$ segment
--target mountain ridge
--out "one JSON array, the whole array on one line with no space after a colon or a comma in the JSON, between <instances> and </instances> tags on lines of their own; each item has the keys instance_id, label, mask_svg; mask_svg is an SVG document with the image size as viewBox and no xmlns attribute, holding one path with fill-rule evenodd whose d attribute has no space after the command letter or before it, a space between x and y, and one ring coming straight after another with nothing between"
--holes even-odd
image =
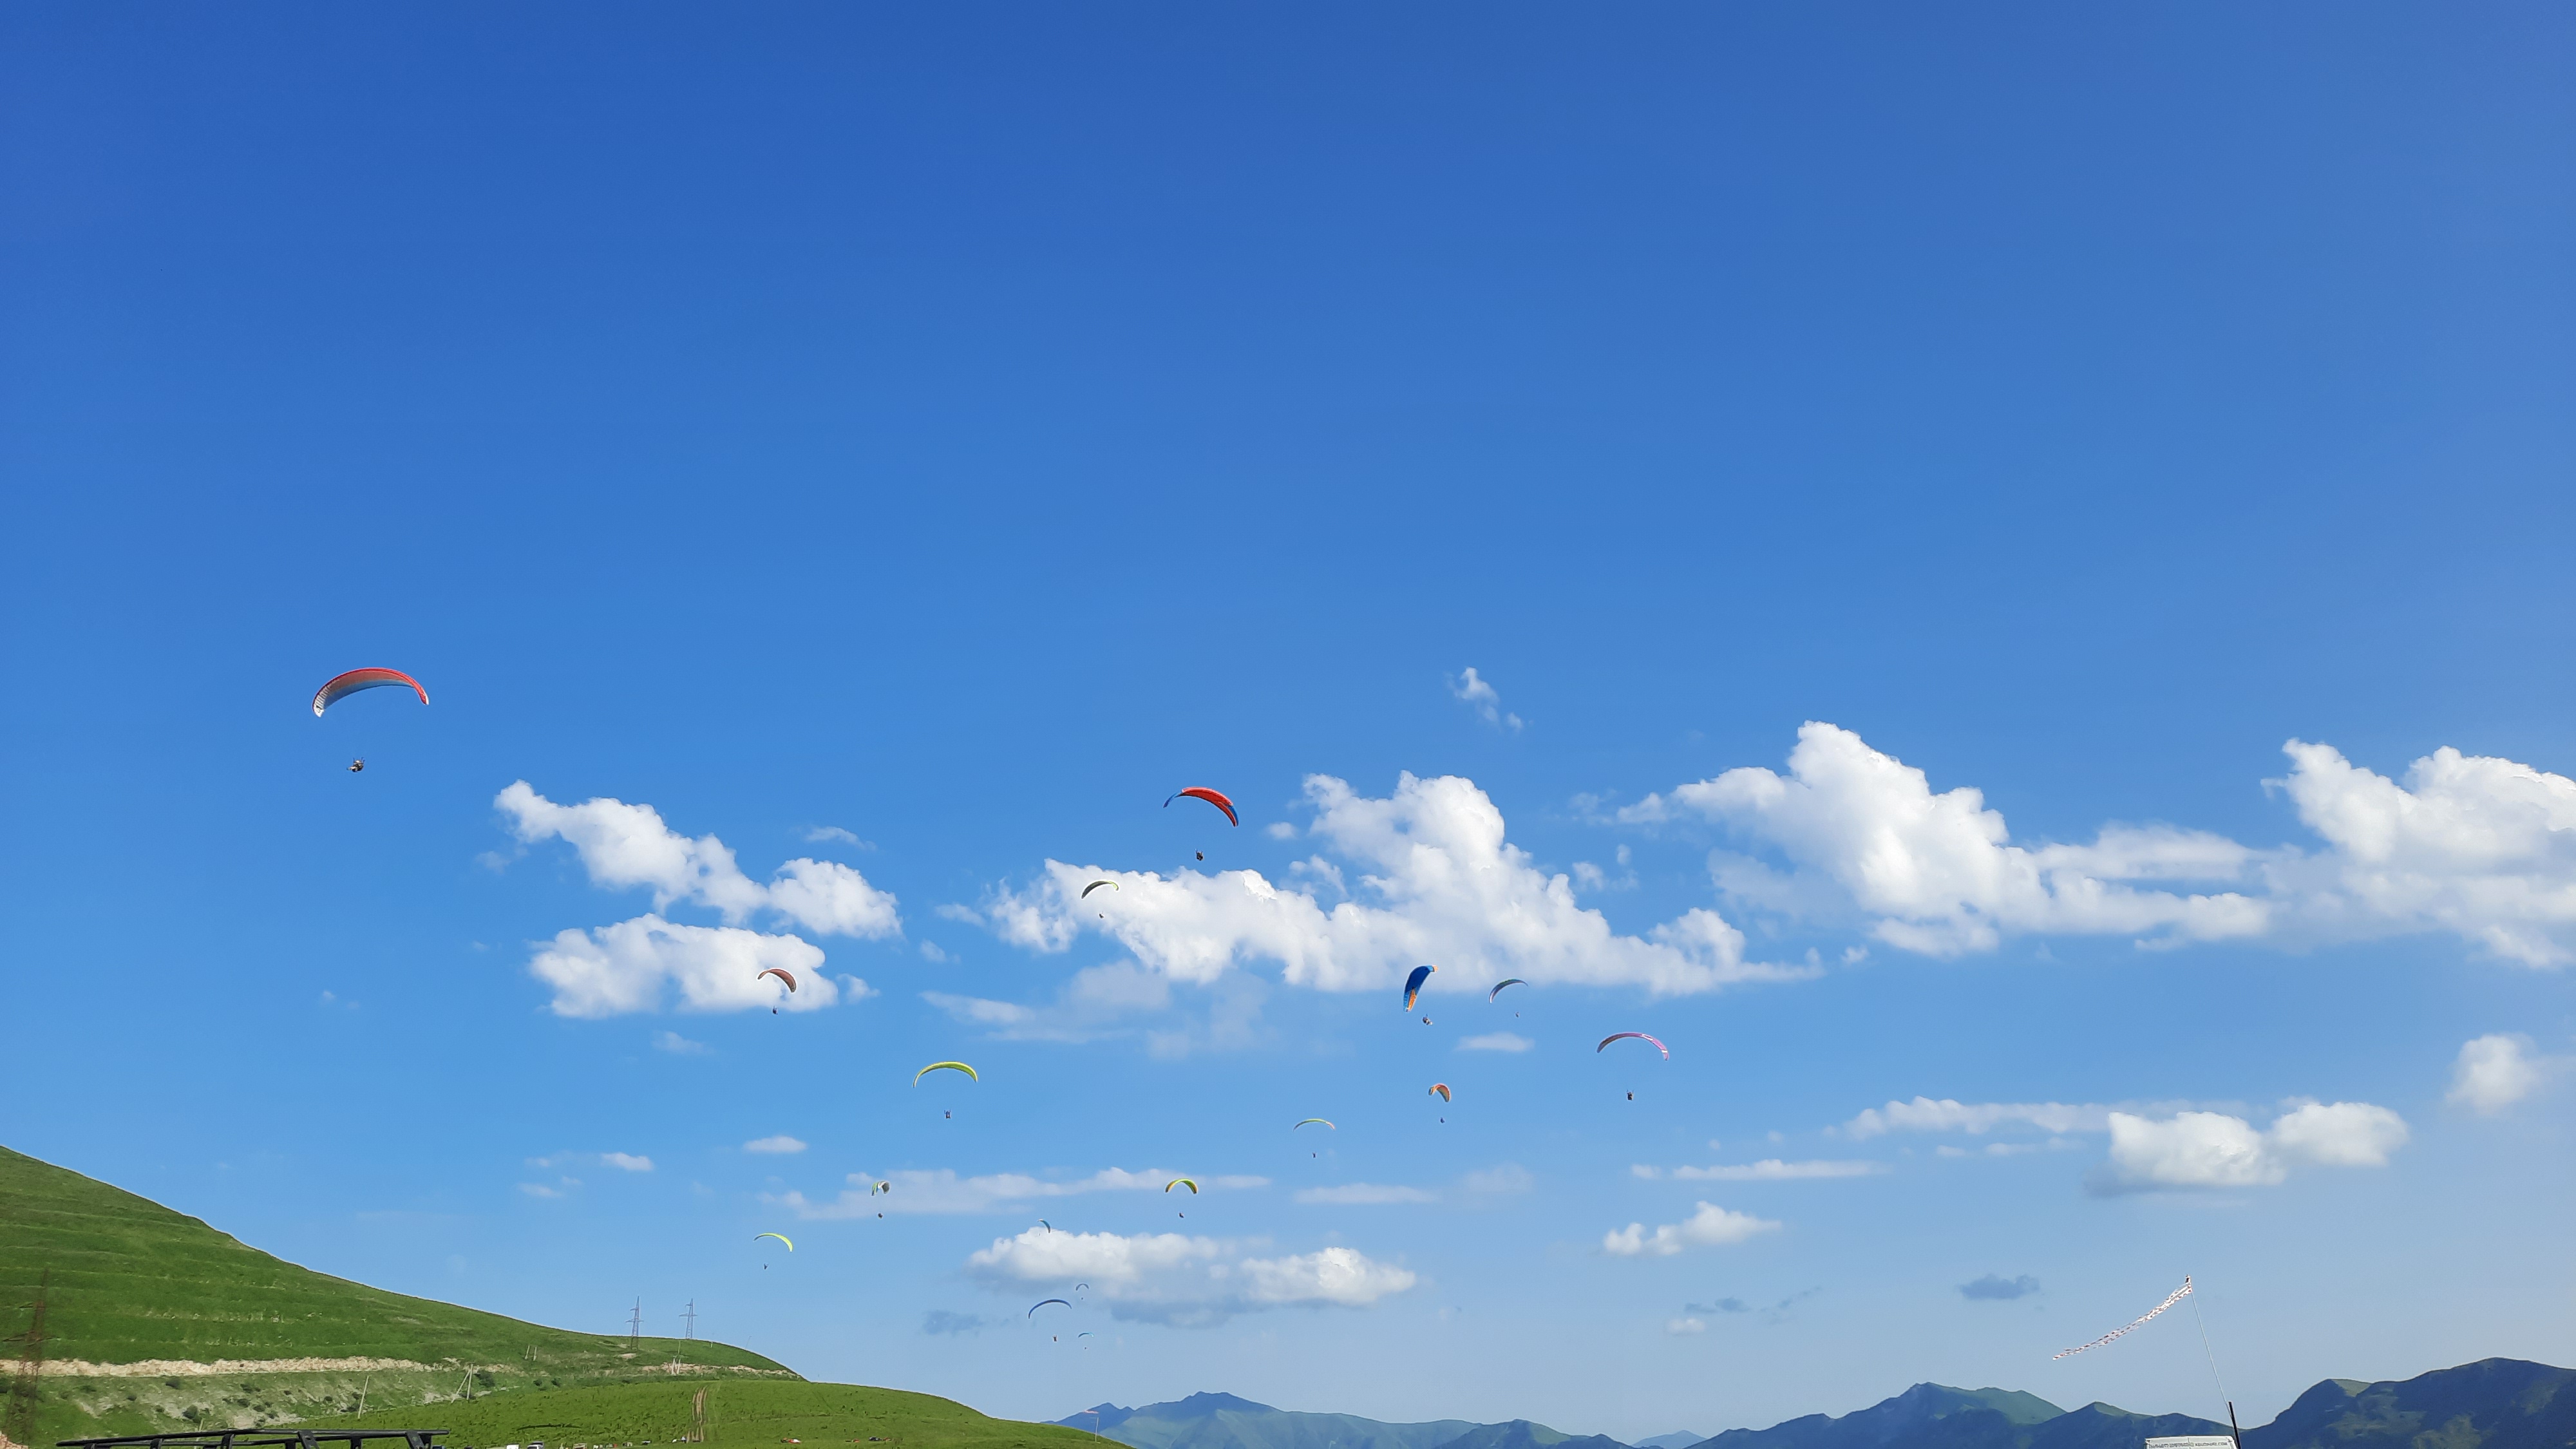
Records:
<instances>
[{"instance_id":1,"label":"mountain ridge","mask_svg":"<svg viewBox=\"0 0 2576 1449\"><path fill-rule=\"evenodd\" d=\"M2243 1431L2243 1449L2576 1449L2576 1370L2499 1357L2433 1371L2402 1381L2323 1380L2303 1393L2271 1423ZM1969 1390L1926 1382L1846 1415L1805 1415L1764 1428L1733 1429L1690 1442L1657 1435L1651 1449L1738 1449L2141 1449L2148 1438L2229 1433L2222 1422L2181 1413L2146 1414L2098 1401L2069 1410L2024 1391L1991 1387ZM1089 1430L1138 1449L1633 1449L1604 1435L1575 1436L1521 1418L1488 1425L1452 1419L1400 1425L1344 1415L1281 1410L1227 1393L1203 1393L1134 1408L1105 1403L1055 1422Z\"/></svg>"}]
</instances>

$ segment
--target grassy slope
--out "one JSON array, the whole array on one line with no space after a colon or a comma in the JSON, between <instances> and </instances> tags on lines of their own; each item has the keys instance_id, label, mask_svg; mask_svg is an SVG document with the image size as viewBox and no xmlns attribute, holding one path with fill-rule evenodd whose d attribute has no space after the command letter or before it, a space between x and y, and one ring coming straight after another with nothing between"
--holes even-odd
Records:
<instances>
[{"instance_id":1,"label":"grassy slope","mask_svg":"<svg viewBox=\"0 0 2576 1449\"><path fill-rule=\"evenodd\" d=\"M47 1378L36 1422L40 1443L76 1434L129 1433L319 1420L357 1404L420 1403L463 1388L467 1367L487 1370L485 1389L509 1390L604 1381L644 1374L673 1359L790 1379L793 1372L757 1354L718 1343L647 1339L632 1350L623 1339L568 1332L317 1274L253 1249L199 1221L76 1173L0 1147L0 1337L25 1330L39 1275L49 1268L46 1358L112 1364L159 1360L394 1358L443 1367L415 1372L311 1371L226 1376Z\"/></svg>"},{"instance_id":2,"label":"grassy slope","mask_svg":"<svg viewBox=\"0 0 2576 1449\"><path fill-rule=\"evenodd\" d=\"M151 1359L197 1360L356 1356L514 1365L529 1361L557 1373L618 1367L628 1346L623 1339L567 1332L426 1299L390 1293L288 1264L180 1213L73 1172L0 1147L0 1315L0 1334L22 1331L40 1272L50 1268L47 1358L119 1363ZM767 1358L721 1344L647 1339L636 1361L661 1362L679 1354L691 1362L781 1370Z\"/></svg>"},{"instance_id":3,"label":"grassy slope","mask_svg":"<svg viewBox=\"0 0 2576 1449\"><path fill-rule=\"evenodd\" d=\"M692 1395L707 1390L712 1445L772 1445L794 1438L809 1446L865 1445L872 1437L913 1449L1105 1449L1103 1441L1086 1432L1056 1426L991 1419L951 1400L895 1390L837 1384L700 1378L493 1395L474 1400L333 1418L332 1426L448 1428L453 1447L545 1442L552 1449L564 1446L669 1443L690 1429Z\"/></svg>"}]
</instances>

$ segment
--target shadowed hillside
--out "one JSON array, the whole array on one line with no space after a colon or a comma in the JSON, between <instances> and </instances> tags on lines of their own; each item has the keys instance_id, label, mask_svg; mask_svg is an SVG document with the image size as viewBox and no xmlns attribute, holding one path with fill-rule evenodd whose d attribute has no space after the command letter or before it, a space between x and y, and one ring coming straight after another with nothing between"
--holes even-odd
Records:
<instances>
[{"instance_id":1,"label":"shadowed hillside","mask_svg":"<svg viewBox=\"0 0 2576 1449\"><path fill-rule=\"evenodd\" d=\"M2245 1449L2569 1449L2576 1437L2576 1371L2500 1357L2429 1373L2408 1380L2367 1383L2327 1379L2309 1390L2271 1423L2244 1433Z\"/></svg>"},{"instance_id":2,"label":"shadowed hillside","mask_svg":"<svg viewBox=\"0 0 2576 1449\"><path fill-rule=\"evenodd\" d=\"M2058 1406L2024 1392L1992 1388L1970 1391L1923 1383L1868 1408L1837 1417L1819 1414L1793 1419L1765 1429L1730 1430L1705 1441L1704 1449L1876 1449L1897 1444L1909 1449L2027 1449L2033 1427L2064 1417Z\"/></svg>"},{"instance_id":3,"label":"shadowed hillside","mask_svg":"<svg viewBox=\"0 0 2576 1449\"><path fill-rule=\"evenodd\" d=\"M1106 1403L1056 1422L1091 1430L1137 1449L1437 1449L1480 1425L1462 1419L1410 1424L1390 1424L1349 1415L1284 1411L1227 1394L1202 1392L1178 1401L1154 1404L1131 1410Z\"/></svg>"},{"instance_id":4,"label":"shadowed hillside","mask_svg":"<svg viewBox=\"0 0 2576 1449\"><path fill-rule=\"evenodd\" d=\"M1528 1420L1513 1420L1502 1423L1478 1426L1444 1445L1440 1449L1629 1449L1626 1445L1605 1436L1571 1436Z\"/></svg>"}]
</instances>

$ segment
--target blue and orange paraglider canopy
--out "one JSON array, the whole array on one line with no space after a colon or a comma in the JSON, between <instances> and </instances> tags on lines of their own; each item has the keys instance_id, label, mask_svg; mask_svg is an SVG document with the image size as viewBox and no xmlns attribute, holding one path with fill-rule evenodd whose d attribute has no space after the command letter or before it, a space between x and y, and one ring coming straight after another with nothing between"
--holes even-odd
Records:
<instances>
[{"instance_id":1,"label":"blue and orange paraglider canopy","mask_svg":"<svg viewBox=\"0 0 2576 1449\"><path fill-rule=\"evenodd\" d=\"M1404 1009L1408 1012L1412 1011L1421 990L1429 975L1438 969L1435 965L1425 965L1415 967L1408 977L1404 991Z\"/></svg>"},{"instance_id":2,"label":"blue and orange paraglider canopy","mask_svg":"<svg viewBox=\"0 0 2576 1449\"><path fill-rule=\"evenodd\" d=\"M1219 809L1233 825L1240 826L1239 816L1233 803L1225 794L1208 787L1188 787L1177 792L1166 800L1165 809L1175 800L1186 797L1201 800Z\"/></svg>"}]
</instances>

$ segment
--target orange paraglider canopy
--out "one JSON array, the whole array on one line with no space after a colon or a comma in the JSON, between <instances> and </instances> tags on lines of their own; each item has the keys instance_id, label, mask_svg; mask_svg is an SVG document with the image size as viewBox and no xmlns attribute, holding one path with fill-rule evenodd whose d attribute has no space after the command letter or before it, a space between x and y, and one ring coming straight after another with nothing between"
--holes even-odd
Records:
<instances>
[{"instance_id":1,"label":"orange paraglider canopy","mask_svg":"<svg viewBox=\"0 0 2576 1449\"><path fill-rule=\"evenodd\" d=\"M1208 787L1188 787L1177 792L1165 801L1165 809L1177 798L1194 798L1213 805L1225 814L1231 824L1239 826L1240 822L1234 803L1224 794Z\"/></svg>"}]
</instances>

